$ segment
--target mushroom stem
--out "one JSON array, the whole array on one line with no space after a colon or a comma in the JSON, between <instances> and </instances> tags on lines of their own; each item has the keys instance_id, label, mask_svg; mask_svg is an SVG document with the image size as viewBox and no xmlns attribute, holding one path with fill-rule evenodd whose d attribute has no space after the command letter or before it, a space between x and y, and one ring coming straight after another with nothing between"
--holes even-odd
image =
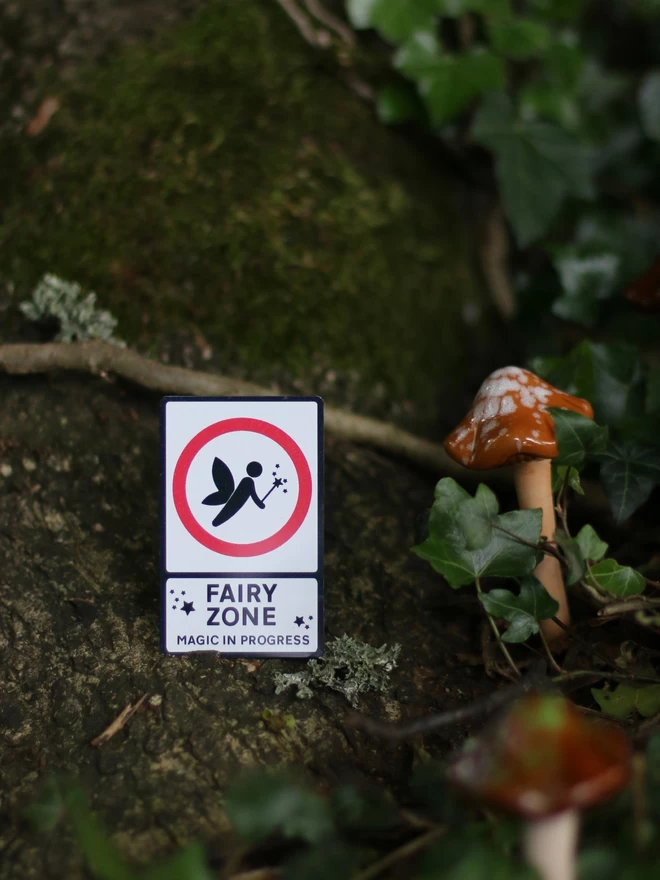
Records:
<instances>
[{"instance_id":1,"label":"mushroom stem","mask_svg":"<svg viewBox=\"0 0 660 880\"><path fill-rule=\"evenodd\" d=\"M514 481L519 505L521 509L542 508L542 524L541 533L550 540L554 538L556 527L555 512L552 491L551 459L541 459L516 463L513 468ZM558 559L546 554L533 572L549 593L560 604L556 617L567 626L570 622L570 613L560 564ZM565 642L565 632L551 620L543 620L540 625L543 633L550 645L561 647Z\"/></svg>"},{"instance_id":2,"label":"mushroom stem","mask_svg":"<svg viewBox=\"0 0 660 880\"><path fill-rule=\"evenodd\" d=\"M524 855L527 863L536 869L543 880L575 880L575 861L579 824L579 814L577 810L568 810L559 814L540 819L529 821L525 828L523 845Z\"/></svg>"}]
</instances>

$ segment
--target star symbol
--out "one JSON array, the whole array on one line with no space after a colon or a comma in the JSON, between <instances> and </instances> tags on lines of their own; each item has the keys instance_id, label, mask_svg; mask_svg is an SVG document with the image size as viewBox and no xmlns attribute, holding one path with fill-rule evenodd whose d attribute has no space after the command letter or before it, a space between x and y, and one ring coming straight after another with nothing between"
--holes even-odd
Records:
<instances>
[{"instance_id":1,"label":"star symbol","mask_svg":"<svg viewBox=\"0 0 660 880\"><path fill-rule=\"evenodd\" d=\"M295 618L294 623L299 627L304 624L304 621L302 617L299 616Z\"/></svg>"},{"instance_id":2,"label":"star symbol","mask_svg":"<svg viewBox=\"0 0 660 880\"><path fill-rule=\"evenodd\" d=\"M187 594L186 593L185 590L182 590L181 593L183 595Z\"/></svg>"},{"instance_id":3,"label":"star symbol","mask_svg":"<svg viewBox=\"0 0 660 880\"><path fill-rule=\"evenodd\" d=\"M278 469L281 467L279 466L281 465L277 464L274 466Z\"/></svg>"},{"instance_id":4,"label":"star symbol","mask_svg":"<svg viewBox=\"0 0 660 880\"><path fill-rule=\"evenodd\" d=\"M174 590L173 589L169 591L171 592L169 593L174 594Z\"/></svg>"},{"instance_id":5,"label":"star symbol","mask_svg":"<svg viewBox=\"0 0 660 880\"><path fill-rule=\"evenodd\" d=\"M193 602L184 602L182 607L181 610L185 612L187 616L188 616L190 612L195 611L193 604Z\"/></svg>"},{"instance_id":6,"label":"star symbol","mask_svg":"<svg viewBox=\"0 0 660 880\"><path fill-rule=\"evenodd\" d=\"M173 605L172 608L172 610L176 610L176 605Z\"/></svg>"},{"instance_id":7,"label":"star symbol","mask_svg":"<svg viewBox=\"0 0 660 880\"><path fill-rule=\"evenodd\" d=\"M283 492L285 494L287 493L287 489L284 489Z\"/></svg>"},{"instance_id":8,"label":"star symbol","mask_svg":"<svg viewBox=\"0 0 660 880\"><path fill-rule=\"evenodd\" d=\"M311 621L312 619L313 621L313 617L311 614L308 619Z\"/></svg>"},{"instance_id":9,"label":"star symbol","mask_svg":"<svg viewBox=\"0 0 660 880\"><path fill-rule=\"evenodd\" d=\"M274 482L274 487L278 487L281 486L283 481L279 478L276 478Z\"/></svg>"}]
</instances>

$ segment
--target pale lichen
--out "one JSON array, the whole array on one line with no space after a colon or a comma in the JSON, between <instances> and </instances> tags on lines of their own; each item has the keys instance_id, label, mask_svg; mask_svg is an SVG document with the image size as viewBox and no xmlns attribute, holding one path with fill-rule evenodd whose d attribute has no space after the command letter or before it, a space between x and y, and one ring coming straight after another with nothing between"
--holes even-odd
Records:
<instances>
[{"instance_id":1,"label":"pale lichen","mask_svg":"<svg viewBox=\"0 0 660 880\"><path fill-rule=\"evenodd\" d=\"M310 660L305 669L294 673L277 673L274 677L277 695L291 686L297 687L296 696L301 699L312 698L314 688L328 687L343 694L352 705L356 705L358 696L362 693L370 690L383 691L388 687L390 673L396 666L401 647L398 643L391 646L383 645L379 648L357 641L346 634L327 643L325 656Z\"/></svg>"},{"instance_id":2,"label":"pale lichen","mask_svg":"<svg viewBox=\"0 0 660 880\"><path fill-rule=\"evenodd\" d=\"M55 340L63 342L69 342L96 339L123 344L112 335L117 325L117 319L108 311L96 307L96 294L92 292L84 294L80 285L60 278L53 274L45 274L33 291L31 299L20 303L20 310L30 321L39 322L53 320L57 321L59 327Z\"/></svg>"}]
</instances>

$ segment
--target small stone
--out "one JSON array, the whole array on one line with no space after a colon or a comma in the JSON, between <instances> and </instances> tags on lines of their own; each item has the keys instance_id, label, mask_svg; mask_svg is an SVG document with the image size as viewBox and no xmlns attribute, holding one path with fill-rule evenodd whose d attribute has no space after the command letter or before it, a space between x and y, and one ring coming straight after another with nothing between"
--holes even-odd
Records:
<instances>
[{"instance_id":1,"label":"small stone","mask_svg":"<svg viewBox=\"0 0 660 880\"><path fill-rule=\"evenodd\" d=\"M26 471L31 472L35 471L37 466L35 460L28 458L24 458L22 461L23 466Z\"/></svg>"},{"instance_id":2,"label":"small stone","mask_svg":"<svg viewBox=\"0 0 660 880\"><path fill-rule=\"evenodd\" d=\"M7 463L0 464L0 475L6 478L12 475L13 471L12 466Z\"/></svg>"}]
</instances>

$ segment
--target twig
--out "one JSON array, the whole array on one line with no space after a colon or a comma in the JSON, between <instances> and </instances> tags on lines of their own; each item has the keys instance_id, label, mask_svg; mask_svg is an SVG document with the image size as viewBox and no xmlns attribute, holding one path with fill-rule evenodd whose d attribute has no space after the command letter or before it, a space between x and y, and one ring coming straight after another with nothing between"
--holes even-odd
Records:
<instances>
[{"instance_id":1,"label":"twig","mask_svg":"<svg viewBox=\"0 0 660 880\"><path fill-rule=\"evenodd\" d=\"M493 616L484 609L490 626L494 634L499 647L510 666L518 678L521 678L521 673L502 639L501 635L493 617ZM475 578L475 584L477 593L481 595L482 591L479 578Z\"/></svg>"},{"instance_id":2,"label":"twig","mask_svg":"<svg viewBox=\"0 0 660 880\"><path fill-rule=\"evenodd\" d=\"M95 747L101 747L119 732L128 722L138 709L142 706L148 695L145 693L134 705L128 704L103 732L92 740L90 744Z\"/></svg>"},{"instance_id":3,"label":"twig","mask_svg":"<svg viewBox=\"0 0 660 880\"><path fill-rule=\"evenodd\" d=\"M144 388L165 394L203 396L269 396L277 393L276 389L267 389L252 383L219 375L164 364L141 355L130 349L95 340L90 342L0 345L0 372L16 375L47 373L60 370L90 373L96 376L111 373ZM464 481L479 479L491 483L509 483L509 471L470 471L455 463L440 445L413 435L395 425L328 406L325 410L325 427L328 432L339 438L359 444L369 445L395 457L400 457L428 471L451 475Z\"/></svg>"},{"instance_id":4,"label":"twig","mask_svg":"<svg viewBox=\"0 0 660 880\"><path fill-rule=\"evenodd\" d=\"M260 869L251 870L232 875L232 877L228 880L275 880L281 876L281 872L279 869L271 868L258 868Z\"/></svg>"},{"instance_id":5,"label":"twig","mask_svg":"<svg viewBox=\"0 0 660 880\"><path fill-rule=\"evenodd\" d=\"M613 602L600 609L596 614L600 617L604 617L632 611L646 610L650 607L656 606L660 606L660 599L650 599L641 597L635 599Z\"/></svg>"},{"instance_id":6,"label":"twig","mask_svg":"<svg viewBox=\"0 0 660 880\"><path fill-rule=\"evenodd\" d=\"M304 0L305 5L310 13L314 17L328 28L336 33L347 46L352 47L355 45L355 37L353 32L346 24L326 10L319 0Z\"/></svg>"},{"instance_id":7,"label":"twig","mask_svg":"<svg viewBox=\"0 0 660 880\"><path fill-rule=\"evenodd\" d=\"M571 670L554 677L550 680L556 684L559 684L581 678L586 677L592 677L598 679L603 679L622 682L631 681L643 683L660 684L660 678L656 677L637 675L633 673L616 673L597 670Z\"/></svg>"},{"instance_id":8,"label":"twig","mask_svg":"<svg viewBox=\"0 0 660 880\"><path fill-rule=\"evenodd\" d=\"M551 665L559 674L563 674L564 671L561 666L557 663L549 646L546 638L542 628L539 626L539 634L544 650Z\"/></svg>"},{"instance_id":9,"label":"twig","mask_svg":"<svg viewBox=\"0 0 660 880\"><path fill-rule=\"evenodd\" d=\"M616 664L605 655L600 653L595 647L578 636L574 629L566 624L555 616L551 620L567 633L569 637L582 647L586 651L591 654L605 664L618 671Z\"/></svg>"},{"instance_id":10,"label":"twig","mask_svg":"<svg viewBox=\"0 0 660 880\"><path fill-rule=\"evenodd\" d=\"M283 10L294 24L305 41L315 47L320 45L319 37L305 14L299 9L294 0L276 0Z\"/></svg>"},{"instance_id":11,"label":"twig","mask_svg":"<svg viewBox=\"0 0 660 880\"><path fill-rule=\"evenodd\" d=\"M517 542L536 550L539 550L545 554L552 556L562 562L562 555L554 548L550 542L541 542L537 544L533 543L498 525L493 522L493 528L505 534Z\"/></svg>"},{"instance_id":12,"label":"twig","mask_svg":"<svg viewBox=\"0 0 660 880\"><path fill-rule=\"evenodd\" d=\"M542 660L532 668L523 678L463 707L407 722L394 724L382 722L354 713L345 720L347 724L370 735L394 741L401 740L432 732L440 728L470 721L482 716L490 715L519 696L530 691L543 689L552 686L546 672L546 661Z\"/></svg>"},{"instance_id":13,"label":"twig","mask_svg":"<svg viewBox=\"0 0 660 880\"><path fill-rule=\"evenodd\" d=\"M360 872L355 876L355 880L372 880L388 868L416 854L429 846L442 836L447 833L447 828L441 827L436 827L402 845L381 859Z\"/></svg>"}]
</instances>

